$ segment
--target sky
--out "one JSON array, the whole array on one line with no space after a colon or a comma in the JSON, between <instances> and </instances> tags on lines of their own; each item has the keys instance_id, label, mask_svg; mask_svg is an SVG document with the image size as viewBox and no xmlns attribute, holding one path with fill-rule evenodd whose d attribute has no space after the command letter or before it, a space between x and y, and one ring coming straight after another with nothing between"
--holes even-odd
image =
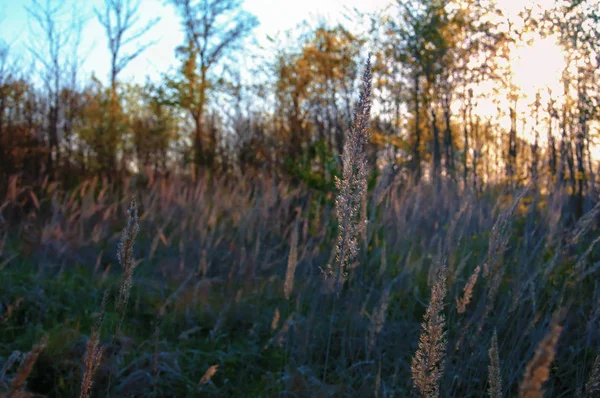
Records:
<instances>
[{"instance_id":1,"label":"sky","mask_svg":"<svg viewBox=\"0 0 600 398\"><path fill-rule=\"evenodd\" d=\"M244 0L243 8L257 17L260 24L255 31L254 36L260 45L267 43L267 36L275 37L279 32L294 28L305 19L323 16L335 21L342 21L345 10L356 8L363 12L374 11L390 4L393 0L249 0ZM161 17L159 23L142 38L141 43L156 41L154 45L127 66L121 75L121 79L143 82L146 76L157 78L162 73L177 65L174 49L183 42L183 35L180 25L180 20L173 7L164 0L141 0L140 15L140 27L146 21ZM107 79L109 68L109 54L104 30L97 20L93 12L94 7L102 8L103 0L74 1L79 6L84 5L83 13L89 17L84 29L80 49L81 53L86 55L83 67L84 76L89 76L93 71L103 82ZM27 46L34 36L25 6L31 4L31 0L10 0L0 6L0 38L11 44L11 52L26 59L28 52ZM128 48L135 49L135 43ZM42 4L47 0L39 0Z\"/></svg>"},{"instance_id":2,"label":"sky","mask_svg":"<svg viewBox=\"0 0 600 398\"><path fill-rule=\"evenodd\" d=\"M259 45L269 45L267 36L276 37L278 33L294 29L303 21L325 17L331 21L349 23L343 16L355 8L362 12L372 12L393 4L394 0L244 0L243 8L257 17L260 22L253 35ZM173 6L165 0L140 0L140 26L150 20L160 17L160 21L142 38L142 44L151 41L157 42L128 65L120 76L120 80L142 83L149 77L157 81L161 74L167 72L179 64L175 56L175 48L183 43L183 35L179 18ZM560 73L564 65L563 53L550 38L519 49L511 62L517 84L522 87L527 101L532 102L538 89L552 85L554 93L559 93L562 88L560 84ZM83 32L80 50L85 59L80 76L82 81L87 81L92 73L103 82L107 82L110 62L105 32L93 13L94 7L102 8L103 0L51 0L55 3L63 1L85 8L80 10L88 19ZM32 0L8 0L0 4L0 38L11 44L11 52L25 60L22 64L26 67L29 57L27 46L36 37L25 7L31 4ZM503 8L505 15L514 17L526 2L519 0L497 0L499 6ZM480 114L494 114L495 104L489 99L479 102ZM248 46L248 51L243 52L239 62L251 62L252 46ZM554 0L536 0L547 8ZM133 44L124 51L135 50L137 45ZM72 7L66 9L68 17ZM506 116L503 124L509 124ZM42 3L49 0L37 0Z\"/></svg>"},{"instance_id":3,"label":"sky","mask_svg":"<svg viewBox=\"0 0 600 398\"><path fill-rule=\"evenodd\" d=\"M355 8L363 12L370 12L386 7L396 1L392 0L245 0L242 5L245 10L257 16L260 24L255 31L254 36L259 44L265 45L267 36L275 37L279 32L294 28L304 20L325 17L333 21L344 21L345 11ZM178 17L173 6L165 0L140 0L140 25L147 21L160 17L158 24L144 36L141 42L155 41L156 43L128 65L121 75L121 79L143 82L147 75L154 79L177 65L174 49L183 42L183 35ZM83 77L88 77L93 71L100 80L106 81L109 69L109 56L105 34L93 12L94 7L102 8L103 0L63 0L67 3L76 4L88 19L83 32L80 51L84 56ZM11 52L24 59L29 59L27 45L32 42L32 37L36 37L25 8L33 0L8 0L4 5L0 4L0 38L11 44ZM528 71L522 67L519 78L524 85L534 81L543 84L539 69ZM538 48L534 57L538 66L540 60L547 56L555 65L557 54L550 48L553 44L546 43L545 47ZM509 15L517 13L524 2L513 0L497 0ZM527 58L531 51L527 50L520 53ZM65 18L69 17L71 7L66 9ZM543 0L542 3L551 3L553 0ZM132 44L128 49L134 49L136 44ZM42 3L48 0L37 0Z\"/></svg>"}]
</instances>

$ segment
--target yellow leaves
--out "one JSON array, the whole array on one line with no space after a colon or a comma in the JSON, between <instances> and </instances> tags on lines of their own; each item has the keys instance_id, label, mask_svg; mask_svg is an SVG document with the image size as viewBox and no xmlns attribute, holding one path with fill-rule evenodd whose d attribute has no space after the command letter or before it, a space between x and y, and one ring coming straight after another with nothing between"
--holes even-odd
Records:
<instances>
[{"instance_id":1,"label":"yellow leaves","mask_svg":"<svg viewBox=\"0 0 600 398\"><path fill-rule=\"evenodd\" d=\"M409 145L406 140L400 137L396 136L389 136L382 133L376 130L370 130L370 141L371 143L379 146L383 146L387 144L398 148L405 149L409 149Z\"/></svg>"},{"instance_id":2,"label":"yellow leaves","mask_svg":"<svg viewBox=\"0 0 600 398\"><path fill-rule=\"evenodd\" d=\"M357 42L354 36L343 28L338 26L334 28L319 27L306 40L299 54L285 54L281 56L277 68L280 79L278 83L280 89L282 85L293 86L297 92L304 92L309 91L318 92L326 86L334 89L344 82L341 80L348 76L348 72L353 68L358 49Z\"/></svg>"},{"instance_id":3,"label":"yellow leaves","mask_svg":"<svg viewBox=\"0 0 600 398\"><path fill-rule=\"evenodd\" d=\"M208 368L208 369L202 377L200 381L199 380L199 385L201 385L208 384L212 378L216 373L219 365L214 365Z\"/></svg>"},{"instance_id":4,"label":"yellow leaves","mask_svg":"<svg viewBox=\"0 0 600 398\"><path fill-rule=\"evenodd\" d=\"M310 64L308 59L302 58L301 58L297 60L296 65L296 71L295 69L296 74L302 78L304 78L308 76L310 68Z\"/></svg>"}]
</instances>

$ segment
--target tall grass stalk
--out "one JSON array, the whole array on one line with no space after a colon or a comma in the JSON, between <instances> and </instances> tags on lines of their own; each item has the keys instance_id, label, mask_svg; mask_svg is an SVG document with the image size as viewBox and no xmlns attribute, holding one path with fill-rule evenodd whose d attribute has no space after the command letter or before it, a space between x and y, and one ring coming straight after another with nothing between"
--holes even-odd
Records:
<instances>
[{"instance_id":1,"label":"tall grass stalk","mask_svg":"<svg viewBox=\"0 0 600 398\"><path fill-rule=\"evenodd\" d=\"M474 269L473 273L469 279L463 290L463 294L462 298L456 298L457 307L457 311L460 315L466 312L466 308L470 302L472 297L474 287L477 281L480 271L480 266L478 266Z\"/></svg>"},{"instance_id":2,"label":"tall grass stalk","mask_svg":"<svg viewBox=\"0 0 600 398\"><path fill-rule=\"evenodd\" d=\"M284 295L286 300L289 300L294 286L295 273L296 269L298 252L297 250L298 246L298 237L299 221L295 220L290 239L290 251L288 256L288 260L285 278L284 287Z\"/></svg>"},{"instance_id":3,"label":"tall grass stalk","mask_svg":"<svg viewBox=\"0 0 600 398\"><path fill-rule=\"evenodd\" d=\"M489 357L490 363L488 367L488 372L489 388L488 390L490 398L502 398L502 383L500 367L497 330L494 330L489 351Z\"/></svg>"},{"instance_id":4,"label":"tall grass stalk","mask_svg":"<svg viewBox=\"0 0 600 398\"><path fill-rule=\"evenodd\" d=\"M117 309L120 314L120 320L117 326L117 335L120 330L125 314L130 295L132 284L133 273L135 269L136 265L133 254L134 242L139 231L138 214L138 210L136 198L132 197L128 211L128 217L127 224L122 232L120 242L118 248L118 259L122 267L122 278L116 305Z\"/></svg>"},{"instance_id":5,"label":"tall grass stalk","mask_svg":"<svg viewBox=\"0 0 600 398\"><path fill-rule=\"evenodd\" d=\"M115 329L112 342L114 344L117 338L121 333L121 328L125 318L127 306L129 300L132 283L133 273L135 269L136 265L133 254L134 242L139 231L138 208L135 196L131 199L128 211L128 217L127 224L122 231L117 253L118 259L122 267L122 277L116 304L116 308L119 315L119 319ZM110 391L112 379L112 373L110 373L106 389L107 396Z\"/></svg>"},{"instance_id":6,"label":"tall grass stalk","mask_svg":"<svg viewBox=\"0 0 600 398\"><path fill-rule=\"evenodd\" d=\"M391 293L392 289L400 277L396 277L386 285L382 294L378 305L374 313L372 314L368 331L367 350L367 356L369 358L374 348L378 337L382 330L386 320L386 316L390 301Z\"/></svg>"},{"instance_id":7,"label":"tall grass stalk","mask_svg":"<svg viewBox=\"0 0 600 398\"><path fill-rule=\"evenodd\" d=\"M347 275L347 266L358 254L359 247L358 240L365 227L365 223L360 214L363 198L366 194L367 187L368 165L366 154L366 145L368 141L371 104L371 85L372 77L371 64L369 55L362 78L362 88L359 101L355 109L353 123L346 136L342 158L343 173L342 178L336 178L336 186L338 193L336 200L336 212L339 230L336 248L336 270L332 271L330 266L328 266L330 272L335 273L335 293L339 296L344 279Z\"/></svg>"},{"instance_id":8,"label":"tall grass stalk","mask_svg":"<svg viewBox=\"0 0 600 398\"><path fill-rule=\"evenodd\" d=\"M444 299L446 295L446 279L447 269L444 265L438 272L437 279L431 290L431 296L430 303L424 316L424 320L421 326L422 330L418 345L418 349L412 360L411 366L411 370L414 386L421 397L426 398L440 397L440 381L443 375L443 365L446 353L446 345L445 316L443 315L444 303Z\"/></svg>"},{"instance_id":9,"label":"tall grass stalk","mask_svg":"<svg viewBox=\"0 0 600 398\"><path fill-rule=\"evenodd\" d=\"M25 385L28 378L32 371L34 366L37 361L40 354L46 347L47 343L47 338L43 337L40 343L33 346L31 350L27 353L16 374L11 381L11 389L7 396L9 398L15 398L29 395L25 393L21 390Z\"/></svg>"},{"instance_id":10,"label":"tall grass stalk","mask_svg":"<svg viewBox=\"0 0 600 398\"><path fill-rule=\"evenodd\" d=\"M519 389L519 398L543 398L544 394L542 387L545 382L549 379L550 373L550 365L554 360L556 352L556 346L563 328L559 325L559 321L564 317L564 310L561 310L554 316L550 325L550 330L538 345L532 358L527 365L524 376Z\"/></svg>"},{"instance_id":11,"label":"tall grass stalk","mask_svg":"<svg viewBox=\"0 0 600 398\"><path fill-rule=\"evenodd\" d=\"M86 398L90 396L94 376L101 362L104 351L103 347L100 344L100 333L102 325L109 294L108 288L103 295L100 314L93 329L86 345L86 352L83 360L84 366L84 372L81 385L80 398Z\"/></svg>"},{"instance_id":12,"label":"tall grass stalk","mask_svg":"<svg viewBox=\"0 0 600 398\"><path fill-rule=\"evenodd\" d=\"M338 192L336 200L336 213L339 226L339 230L336 251L335 290L332 309L330 316L329 329L323 375L323 383L326 379L331 343L334 316L343 281L346 275L346 267L358 254L358 239L366 224L360 220L360 209L367 190L367 184L368 166L365 149L368 139L368 131L370 119L372 74L370 57L369 53L362 79L362 86L359 101L355 108L353 123L346 136L342 158L343 174L341 179L336 178L336 185ZM332 266L328 264L326 274L333 275Z\"/></svg>"},{"instance_id":13,"label":"tall grass stalk","mask_svg":"<svg viewBox=\"0 0 600 398\"><path fill-rule=\"evenodd\" d=\"M586 384L585 389L586 395L589 397L593 397L600 396L600 355L597 355L594 362L591 373Z\"/></svg>"}]
</instances>

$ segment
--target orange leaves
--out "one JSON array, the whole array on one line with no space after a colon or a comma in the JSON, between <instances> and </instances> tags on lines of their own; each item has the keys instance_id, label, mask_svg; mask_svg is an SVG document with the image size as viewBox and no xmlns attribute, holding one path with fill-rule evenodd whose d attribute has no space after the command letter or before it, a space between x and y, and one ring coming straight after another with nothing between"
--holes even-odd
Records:
<instances>
[{"instance_id":1,"label":"orange leaves","mask_svg":"<svg viewBox=\"0 0 600 398\"><path fill-rule=\"evenodd\" d=\"M390 145L394 147L403 149L410 150L410 144L406 140L401 137L397 136L392 136L384 135L382 132L372 129L370 131L370 142L378 146Z\"/></svg>"},{"instance_id":2,"label":"orange leaves","mask_svg":"<svg viewBox=\"0 0 600 398\"><path fill-rule=\"evenodd\" d=\"M211 365L213 366L209 367L199 382L200 385L208 384L212 378L216 373L219 366L220 365Z\"/></svg>"}]
</instances>

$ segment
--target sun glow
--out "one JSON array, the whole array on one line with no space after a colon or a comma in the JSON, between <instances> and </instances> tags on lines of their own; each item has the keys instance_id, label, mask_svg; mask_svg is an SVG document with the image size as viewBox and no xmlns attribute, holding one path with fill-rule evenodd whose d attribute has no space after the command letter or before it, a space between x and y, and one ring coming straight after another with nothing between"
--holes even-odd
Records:
<instances>
[{"instance_id":1,"label":"sun glow","mask_svg":"<svg viewBox=\"0 0 600 398\"><path fill-rule=\"evenodd\" d=\"M547 130L547 112L549 103L553 102L556 107L560 107L565 97L562 76L567 64L564 52L557 42L555 37L542 37L531 35L520 44L511 49L511 57L507 65L506 74L503 82L485 81L473 90L481 95L477 97L474 112L484 119L491 120L505 131L509 131L511 123L508 110L513 106L510 100L512 94L517 96L516 111L518 116L517 127L519 137L528 141L532 142L537 130L541 144L546 141L547 135L541 133ZM537 119L534 109L539 98L539 111L541 116ZM508 86L513 86L513 92Z\"/></svg>"},{"instance_id":2,"label":"sun glow","mask_svg":"<svg viewBox=\"0 0 600 398\"><path fill-rule=\"evenodd\" d=\"M521 46L515 49L514 56L511 60L510 66L513 73L513 82L519 89L522 98L528 104L534 103L537 93L539 93L542 105L546 105L550 97L550 92L554 101L563 97L564 93L563 85L561 81L561 76L566 66L565 54L556 41L554 37L534 39L530 44Z\"/></svg>"}]
</instances>

